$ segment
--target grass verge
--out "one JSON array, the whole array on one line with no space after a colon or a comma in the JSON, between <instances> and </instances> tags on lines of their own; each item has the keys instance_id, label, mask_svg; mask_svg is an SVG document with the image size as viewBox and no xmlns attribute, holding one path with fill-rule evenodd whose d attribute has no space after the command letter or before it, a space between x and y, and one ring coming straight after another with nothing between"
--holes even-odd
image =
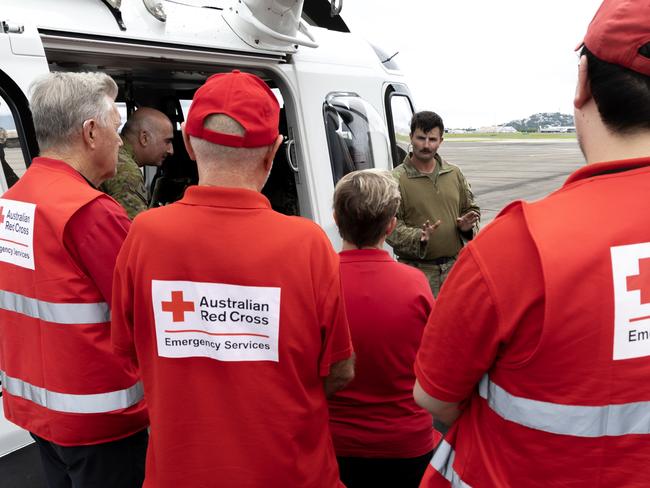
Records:
<instances>
[{"instance_id":1,"label":"grass verge","mask_svg":"<svg viewBox=\"0 0 650 488\"><path fill-rule=\"evenodd\" d=\"M463 139L463 140L472 139L505 140L521 140L540 139L547 140L551 139L568 140L576 140L576 133L481 133L473 132L471 133L453 134L447 133L443 136L445 140Z\"/></svg>"}]
</instances>

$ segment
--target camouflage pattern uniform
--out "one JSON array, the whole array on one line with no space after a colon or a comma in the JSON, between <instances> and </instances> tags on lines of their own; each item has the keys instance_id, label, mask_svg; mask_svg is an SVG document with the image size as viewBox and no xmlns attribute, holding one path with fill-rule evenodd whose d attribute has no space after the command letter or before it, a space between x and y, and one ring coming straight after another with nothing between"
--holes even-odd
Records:
<instances>
[{"instance_id":1,"label":"camouflage pattern uniform","mask_svg":"<svg viewBox=\"0 0 650 488\"><path fill-rule=\"evenodd\" d=\"M425 273L429 281L433 294L437 296L442 285L465 242L472 239L478 230L478 225L467 232L461 233L456 224L456 219L469 211L473 210L480 214L480 210L474 201L474 197L469 184L458 167L447 162L438 155L434 156L437 163L434 171L430 174L419 172L410 162L410 155L407 155L402 164L393 170L393 175L398 182L402 199L397 216L397 228L386 240L392 247L400 262L416 267ZM420 242L422 224L427 220L431 223L441 220L441 224L431 235L428 242Z\"/></svg>"},{"instance_id":2,"label":"camouflage pattern uniform","mask_svg":"<svg viewBox=\"0 0 650 488\"><path fill-rule=\"evenodd\" d=\"M120 149L118 155L117 171L115 176L107 180L100 185L99 189L113 198L125 209L130 219L132 219L139 213L147 209L148 205L147 193L144 183L144 177L139 167L136 162L133 149L130 144L125 141Z\"/></svg>"}]
</instances>

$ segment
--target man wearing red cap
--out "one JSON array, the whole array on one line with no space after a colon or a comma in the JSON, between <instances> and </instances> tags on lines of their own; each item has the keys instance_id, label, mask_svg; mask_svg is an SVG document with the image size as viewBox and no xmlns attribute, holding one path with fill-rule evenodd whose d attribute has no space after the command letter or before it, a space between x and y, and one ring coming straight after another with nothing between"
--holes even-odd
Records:
<instances>
[{"instance_id":1,"label":"man wearing red cap","mask_svg":"<svg viewBox=\"0 0 650 488\"><path fill-rule=\"evenodd\" d=\"M415 400L452 427L432 459L421 486L524 487L572 486L599 487L650 486L650 390L647 385L650 374L650 227L647 216L647 196L650 190L650 2L634 0L605 0L591 23L583 42L574 107L579 142L588 165L573 174L561 189L537 203L514 202L462 252L430 317L416 361Z\"/></svg>"},{"instance_id":2,"label":"man wearing red cap","mask_svg":"<svg viewBox=\"0 0 650 488\"><path fill-rule=\"evenodd\" d=\"M197 161L200 185L189 188L180 202L139 215L119 255L114 283L113 338L115 348L139 363L151 418L151 432L144 487L341 487L328 424L326 394L343 387L352 377L351 345L340 286L338 259L323 231L308 220L275 213L261 192L282 139L278 132L279 107L276 99L262 79L238 71L212 76L196 93L182 132L189 155Z\"/></svg>"}]
</instances>

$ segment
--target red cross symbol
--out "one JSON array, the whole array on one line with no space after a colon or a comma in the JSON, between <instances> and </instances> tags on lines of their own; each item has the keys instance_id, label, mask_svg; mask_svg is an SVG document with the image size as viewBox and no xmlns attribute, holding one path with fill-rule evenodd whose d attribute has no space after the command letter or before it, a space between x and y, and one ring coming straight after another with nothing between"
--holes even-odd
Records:
<instances>
[{"instance_id":1,"label":"red cross symbol","mask_svg":"<svg viewBox=\"0 0 650 488\"><path fill-rule=\"evenodd\" d=\"M184 322L184 316L185 312L193 312L195 308L194 302L188 301L184 301L182 291L171 291L171 301L167 302L162 301L162 310L168 312L172 312L173 316L172 318L173 322Z\"/></svg>"},{"instance_id":2,"label":"red cross symbol","mask_svg":"<svg viewBox=\"0 0 650 488\"><path fill-rule=\"evenodd\" d=\"M3 212L3 206L0 206L0 224L3 224L5 219Z\"/></svg>"},{"instance_id":3,"label":"red cross symbol","mask_svg":"<svg viewBox=\"0 0 650 488\"><path fill-rule=\"evenodd\" d=\"M627 277L627 291L639 290L641 295L641 304L650 303L650 258L644 258L639 260L639 274L637 275Z\"/></svg>"}]
</instances>

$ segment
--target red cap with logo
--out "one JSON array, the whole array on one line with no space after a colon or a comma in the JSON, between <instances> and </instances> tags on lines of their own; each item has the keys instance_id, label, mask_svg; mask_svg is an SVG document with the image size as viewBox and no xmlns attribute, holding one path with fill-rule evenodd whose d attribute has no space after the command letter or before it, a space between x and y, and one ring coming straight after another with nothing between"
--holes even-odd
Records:
<instances>
[{"instance_id":1,"label":"red cap with logo","mask_svg":"<svg viewBox=\"0 0 650 488\"><path fill-rule=\"evenodd\" d=\"M254 75L234 70L232 72L213 75L196 91L186 120L185 129L187 134L224 146L252 148L271 145L278 138L279 113L280 109L277 99L264 81ZM224 114L237 121L246 130L243 136L217 132L204 127L204 122L207 117L214 114Z\"/></svg>"},{"instance_id":2,"label":"red cap with logo","mask_svg":"<svg viewBox=\"0 0 650 488\"><path fill-rule=\"evenodd\" d=\"M603 61L622 66L650 77L650 58L641 54L639 49L650 42L650 0L604 0L589 26L583 42L580 47L584 45L598 58Z\"/></svg>"}]
</instances>

